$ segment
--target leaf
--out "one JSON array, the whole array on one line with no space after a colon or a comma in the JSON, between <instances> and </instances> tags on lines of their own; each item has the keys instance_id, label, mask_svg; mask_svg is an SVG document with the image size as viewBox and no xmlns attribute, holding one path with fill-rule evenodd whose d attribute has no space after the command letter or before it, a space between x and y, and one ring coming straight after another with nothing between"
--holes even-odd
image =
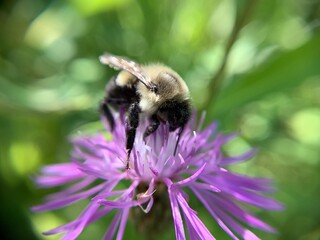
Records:
<instances>
[{"instance_id":1,"label":"leaf","mask_svg":"<svg viewBox=\"0 0 320 240\"><path fill-rule=\"evenodd\" d=\"M84 14L87 15L93 15L97 13L120 7L130 2L130 0L119 0L115 1L109 0L93 0L89 1L83 0L70 0L71 3Z\"/></svg>"},{"instance_id":2,"label":"leaf","mask_svg":"<svg viewBox=\"0 0 320 240\"><path fill-rule=\"evenodd\" d=\"M311 39L299 48L278 55L246 75L239 76L234 79L233 83L220 93L220 94L212 103L213 109L209 110L210 115L218 116L219 117L245 104L245 103L259 99L263 96L275 91L284 91L291 87L298 85L309 77L320 74L320 33Z\"/></svg>"}]
</instances>

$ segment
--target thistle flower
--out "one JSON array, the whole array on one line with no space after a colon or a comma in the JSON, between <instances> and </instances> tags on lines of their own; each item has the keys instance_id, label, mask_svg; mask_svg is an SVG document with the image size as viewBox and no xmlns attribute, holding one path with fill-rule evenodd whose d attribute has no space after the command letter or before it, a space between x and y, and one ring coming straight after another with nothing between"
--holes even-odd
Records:
<instances>
[{"instance_id":1,"label":"thistle flower","mask_svg":"<svg viewBox=\"0 0 320 240\"><path fill-rule=\"evenodd\" d=\"M202 120L195 131L196 121L194 116L182 134L177 153L174 157L173 154L177 135L168 132L168 126L162 125L144 143L142 134L148 123L140 123L131 157L130 170L125 169L126 152L124 148L125 144L125 134L123 117L117 116L117 124L112 134L112 140L106 140L104 132L93 135L73 137L72 141L74 146L71 156L71 162L47 166L42 169L42 175L36 178L37 184L46 188L50 187L65 186L65 190L49 195L44 204L34 207L34 211L47 211L62 208L84 199L91 199L90 203L76 219L71 222L44 233L49 235L64 232L62 239L74 239L89 225L115 209L116 213L105 234L104 239L122 239L128 218L133 217L140 231L160 231L159 226L172 220L174 225L176 239L186 239L186 229L191 239L214 239L212 234L198 216L196 211L189 206L188 201L187 188L194 194L223 230L233 239L260 239L245 226L248 226L269 232L275 231L272 227L257 218L244 208L242 203L266 210L280 210L281 206L278 202L263 195L274 190L269 179L247 177L229 171L225 167L229 165L250 159L254 154L253 150L238 156L225 156L221 149L223 145L232 139L235 135L222 135L217 133L215 122L205 129L201 130ZM131 183L127 188L119 189L119 184L124 181ZM109 126L105 124L107 132Z\"/></svg>"}]
</instances>

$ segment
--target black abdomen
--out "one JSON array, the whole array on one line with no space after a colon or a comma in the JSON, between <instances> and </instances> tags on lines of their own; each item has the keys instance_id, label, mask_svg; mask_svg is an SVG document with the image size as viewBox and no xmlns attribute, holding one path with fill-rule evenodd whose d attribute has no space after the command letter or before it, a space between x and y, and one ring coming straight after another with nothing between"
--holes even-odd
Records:
<instances>
[{"instance_id":1,"label":"black abdomen","mask_svg":"<svg viewBox=\"0 0 320 240\"><path fill-rule=\"evenodd\" d=\"M104 102L108 104L117 110L120 108L124 108L126 111L130 106L131 104L138 101L139 100L139 96L136 92L136 87L134 86L131 87L125 86L124 87L116 85L115 81L116 77L112 77L114 78L111 78L107 85L106 89L106 93L105 97Z\"/></svg>"}]
</instances>

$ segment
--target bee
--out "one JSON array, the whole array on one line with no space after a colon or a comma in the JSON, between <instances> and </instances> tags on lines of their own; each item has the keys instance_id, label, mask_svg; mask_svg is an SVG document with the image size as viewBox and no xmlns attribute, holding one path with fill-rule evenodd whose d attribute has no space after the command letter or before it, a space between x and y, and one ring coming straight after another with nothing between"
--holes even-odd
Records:
<instances>
[{"instance_id":1,"label":"bee","mask_svg":"<svg viewBox=\"0 0 320 240\"><path fill-rule=\"evenodd\" d=\"M143 136L144 140L150 135L156 131L160 123L168 123L169 131L172 132L178 129L177 135L177 139L173 154L176 154L177 149L181 134L185 126L188 122L191 116L191 110L192 112L189 90L184 80L173 70L169 67L159 63L146 65L141 65L131 60L106 53L99 58L100 62L113 68L120 71L117 75L112 77L106 86L105 95L104 99L100 102L100 111L106 118L109 123L112 131L114 129L115 123L110 107L114 110L119 110L123 109L127 113L126 122L126 148L127 154L126 165L126 169L129 170L130 155L133 148L136 134L136 130L139 125L139 121L140 117L149 118L149 124L145 130Z\"/></svg>"}]
</instances>

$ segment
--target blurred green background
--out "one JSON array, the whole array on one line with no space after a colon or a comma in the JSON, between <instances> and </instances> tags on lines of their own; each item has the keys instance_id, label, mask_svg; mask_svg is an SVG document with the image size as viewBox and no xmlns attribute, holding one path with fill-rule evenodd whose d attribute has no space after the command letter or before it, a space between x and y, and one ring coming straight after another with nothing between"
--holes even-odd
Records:
<instances>
[{"instance_id":1,"label":"blurred green background","mask_svg":"<svg viewBox=\"0 0 320 240\"><path fill-rule=\"evenodd\" d=\"M273 178L279 191L274 196L287 206L283 212L266 212L253 209L257 215L278 229L278 234L274 235L255 231L262 239L291 239L312 240L320 239L320 33L320 0L271 0L267 1L243 0L175 0L154 1L150 0L67 0L63 1L1 0L0 5L0 139L1 239L57 239L59 236L43 237L41 232L71 220L80 212L82 205L67 209L47 213L35 214L30 211L31 206L39 203L48 190L39 190L32 184L32 178L44 164L68 161L70 146L67 137L85 124L99 120L97 106L104 93L103 89L107 81L115 72L100 64L97 57L104 52L127 56L140 62L161 61L175 69L186 81L190 88L194 105L198 110L207 110L207 122L219 121L221 130L228 132L238 131L241 137L229 144L226 150L232 153L240 152L249 146L255 146L260 149L258 154L252 161L234 166L234 170L253 176L263 176ZM108 218L89 227L78 239L101 239L108 224ZM229 239L208 216L197 202L195 207L217 239ZM131 239L139 236L129 221L126 236Z\"/></svg>"}]
</instances>

